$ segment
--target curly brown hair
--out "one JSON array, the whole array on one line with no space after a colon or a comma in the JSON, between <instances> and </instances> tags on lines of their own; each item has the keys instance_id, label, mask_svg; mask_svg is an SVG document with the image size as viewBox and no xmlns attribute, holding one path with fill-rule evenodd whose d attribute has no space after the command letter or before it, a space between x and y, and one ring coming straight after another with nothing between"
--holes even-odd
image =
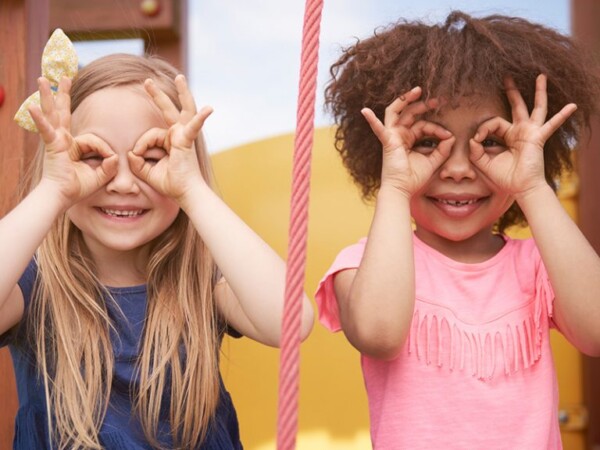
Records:
<instances>
[{"instance_id":1,"label":"curly brown hair","mask_svg":"<svg viewBox=\"0 0 600 450\"><path fill-rule=\"evenodd\" d=\"M330 68L331 79L325 89L325 106L333 115L336 125L335 145L354 181L360 186L365 200L373 199L380 185L382 146L359 111L367 105L382 120L387 106L401 94L416 86L422 86L423 98L444 97L454 103L462 97L474 95L497 95L510 113L508 101L504 92L503 78L508 75L512 76L530 110L533 106L535 78L542 73L547 75L548 117L554 116L567 103L577 103L577 111L547 142L544 149L545 173L548 183L556 191L558 178L564 170L572 169L571 151L580 140L584 129L588 128L591 114L596 111L600 82L593 60L573 39L545 26L521 18L498 15L476 18L460 11L452 11L443 23L431 25L423 22L402 20L387 27L375 30L374 35L342 50L341 56ZM500 232L510 225L527 223L516 202L499 220L497 227Z\"/></svg>"}]
</instances>

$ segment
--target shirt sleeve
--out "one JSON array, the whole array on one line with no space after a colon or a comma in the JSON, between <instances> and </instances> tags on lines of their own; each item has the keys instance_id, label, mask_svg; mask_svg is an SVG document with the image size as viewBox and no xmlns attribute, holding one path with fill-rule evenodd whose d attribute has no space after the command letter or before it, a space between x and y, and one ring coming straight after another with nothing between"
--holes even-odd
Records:
<instances>
[{"instance_id":1,"label":"shirt sleeve","mask_svg":"<svg viewBox=\"0 0 600 450\"><path fill-rule=\"evenodd\" d=\"M355 269L359 267L364 251L366 243L366 237L355 244L345 248L339 253L331 266L320 281L315 294L315 299L318 310L319 322L331 331L336 332L341 330L338 306L333 283L336 274L341 271L349 269Z\"/></svg>"},{"instance_id":2,"label":"shirt sleeve","mask_svg":"<svg viewBox=\"0 0 600 450\"><path fill-rule=\"evenodd\" d=\"M26 268L23 274L19 280L18 285L22 293L24 301L24 313L20 323L22 324L27 315L31 301L32 296L37 275L37 263L32 259ZM15 339L18 334L18 331L23 328L17 325L0 335L0 347L1 347L11 344Z\"/></svg>"}]
</instances>

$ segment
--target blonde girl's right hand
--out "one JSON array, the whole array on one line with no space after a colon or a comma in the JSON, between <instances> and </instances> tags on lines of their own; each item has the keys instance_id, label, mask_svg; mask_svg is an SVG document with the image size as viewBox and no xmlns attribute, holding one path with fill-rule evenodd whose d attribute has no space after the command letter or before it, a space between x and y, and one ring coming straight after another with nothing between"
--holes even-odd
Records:
<instances>
[{"instance_id":1,"label":"blonde girl's right hand","mask_svg":"<svg viewBox=\"0 0 600 450\"><path fill-rule=\"evenodd\" d=\"M60 81L55 97L52 93L49 81L43 77L38 79L38 83L40 94L40 106L34 105L28 109L39 131L45 147L42 180L53 184L63 199L65 208L93 193L107 183L116 173L117 169L118 157L106 142L93 134L85 134L74 138L69 130L71 126L70 97L71 80L64 78ZM93 164L89 161L99 161Z\"/></svg>"},{"instance_id":2,"label":"blonde girl's right hand","mask_svg":"<svg viewBox=\"0 0 600 450\"><path fill-rule=\"evenodd\" d=\"M449 131L439 125L420 119L423 114L437 106L437 100L419 101L421 94L421 87L415 87L398 98L386 108L383 123L379 120L371 109L365 107L361 112L369 124L372 130L383 146L382 164L381 187L388 185L397 189L409 198L429 180L435 171L447 158L455 138ZM422 152L420 141L426 141L429 146Z\"/></svg>"}]
</instances>

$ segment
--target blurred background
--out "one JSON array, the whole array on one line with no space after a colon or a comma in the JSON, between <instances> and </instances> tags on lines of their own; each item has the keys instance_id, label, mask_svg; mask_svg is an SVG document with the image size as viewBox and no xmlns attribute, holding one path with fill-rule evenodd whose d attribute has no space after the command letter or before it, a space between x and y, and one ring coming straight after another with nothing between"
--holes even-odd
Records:
<instances>
[{"instance_id":1,"label":"blurred background","mask_svg":"<svg viewBox=\"0 0 600 450\"><path fill-rule=\"evenodd\" d=\"M0 56L1 83L14 82L17 87L0 107L0 126L9 126L15 137L0 132L2 172L10 175L0 190L0 209L5 212L13 203L12 191L29 159L34 142L12 125L6 111L16 108L39 74L39 55L48 35L56 27L62 27L75 43L81 65L107 53L148 51L162 55L186 73L198 105L211 105L215 110L203 129L215 170L217 188L227 203L281 255L286 257L291 173L304 2L267 0L242 1L220 0L109 0L93 3L70 0L1 0L0 11L0 55L20 57L22 75L11 77ZM331 122L322 105L324 87L329 78L329 68L342 48L401 18L440 22L454 8L476 15L501 14L519 16L542 23L564 33L575 33L600 49L597 24L600 20L600 2L593 0L550 0L542 3L531 0L460 1L426 0L404 2L393 0L325 0L322 17L311 191L306 291L312 300L318 281L341 249L367 234L373 206L364 202L342 167L333 145ZM368 413L358 354L341 334L330 334L316 322L312 336L302 345L298 449L354 450L370 448ZM237 408L244 447L249 450L275 449L279 351L242 339L225 339L221 362L223 377ZM599 393L595 381L600 375L598 364L580 355L558 334L552 335L561 393L560 416L565 450L585 450L600 442ZM596 211L598 182L584 171L600 168L600 162L592 153L587 163L565 180L560 195L566 208L590 233L592 243L600 250L600 220ZM0 419L0 448L12 438L11 418L16 406L12 379L0 378ZM5 351L0 352L0 370L11 370ZM9 143L20 152L2 153ZM528 230L512 230L512 235L527 236ZM17 35L8 28L20 27Z\"/></svg>"}]
</instances>

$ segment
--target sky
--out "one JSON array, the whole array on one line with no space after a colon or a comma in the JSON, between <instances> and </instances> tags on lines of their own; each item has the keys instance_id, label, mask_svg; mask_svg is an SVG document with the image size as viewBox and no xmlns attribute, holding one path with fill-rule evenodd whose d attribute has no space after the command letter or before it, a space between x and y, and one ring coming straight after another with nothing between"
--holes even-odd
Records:
<instances>
[{"instance_id":1,"label":"sky","mask_svg":"<svg viewBox=\"0 0 600 450\"><path fill-rule=\"evenodd\" d=\"M247 143L282 134L293 133L296 121L302 30L305 2L298 0L188 0L188 79L197 104L213 106L214 112L204 125L204 133L209 151L214 153ZM543 23L564 33L570 33L570 0L548 0L542 3L537 0L465 0L459 1L437 0L415 0L411 2L396 0L324 0L322 13L315 115L315 127L328 126L333 122L323 109L323 90L329 78L329 67L339 56L341 48L352 44L356 38L367 38L377 28L394 22L401 18L442 22L450 10L457 9L476 15L496 13L518 16ZM101 44L75 44L82 63L103 53L116 51L113 42ZM142 52L142 46L140 41L120 43L119 51Z\"/></svg>"}]
</instances>

